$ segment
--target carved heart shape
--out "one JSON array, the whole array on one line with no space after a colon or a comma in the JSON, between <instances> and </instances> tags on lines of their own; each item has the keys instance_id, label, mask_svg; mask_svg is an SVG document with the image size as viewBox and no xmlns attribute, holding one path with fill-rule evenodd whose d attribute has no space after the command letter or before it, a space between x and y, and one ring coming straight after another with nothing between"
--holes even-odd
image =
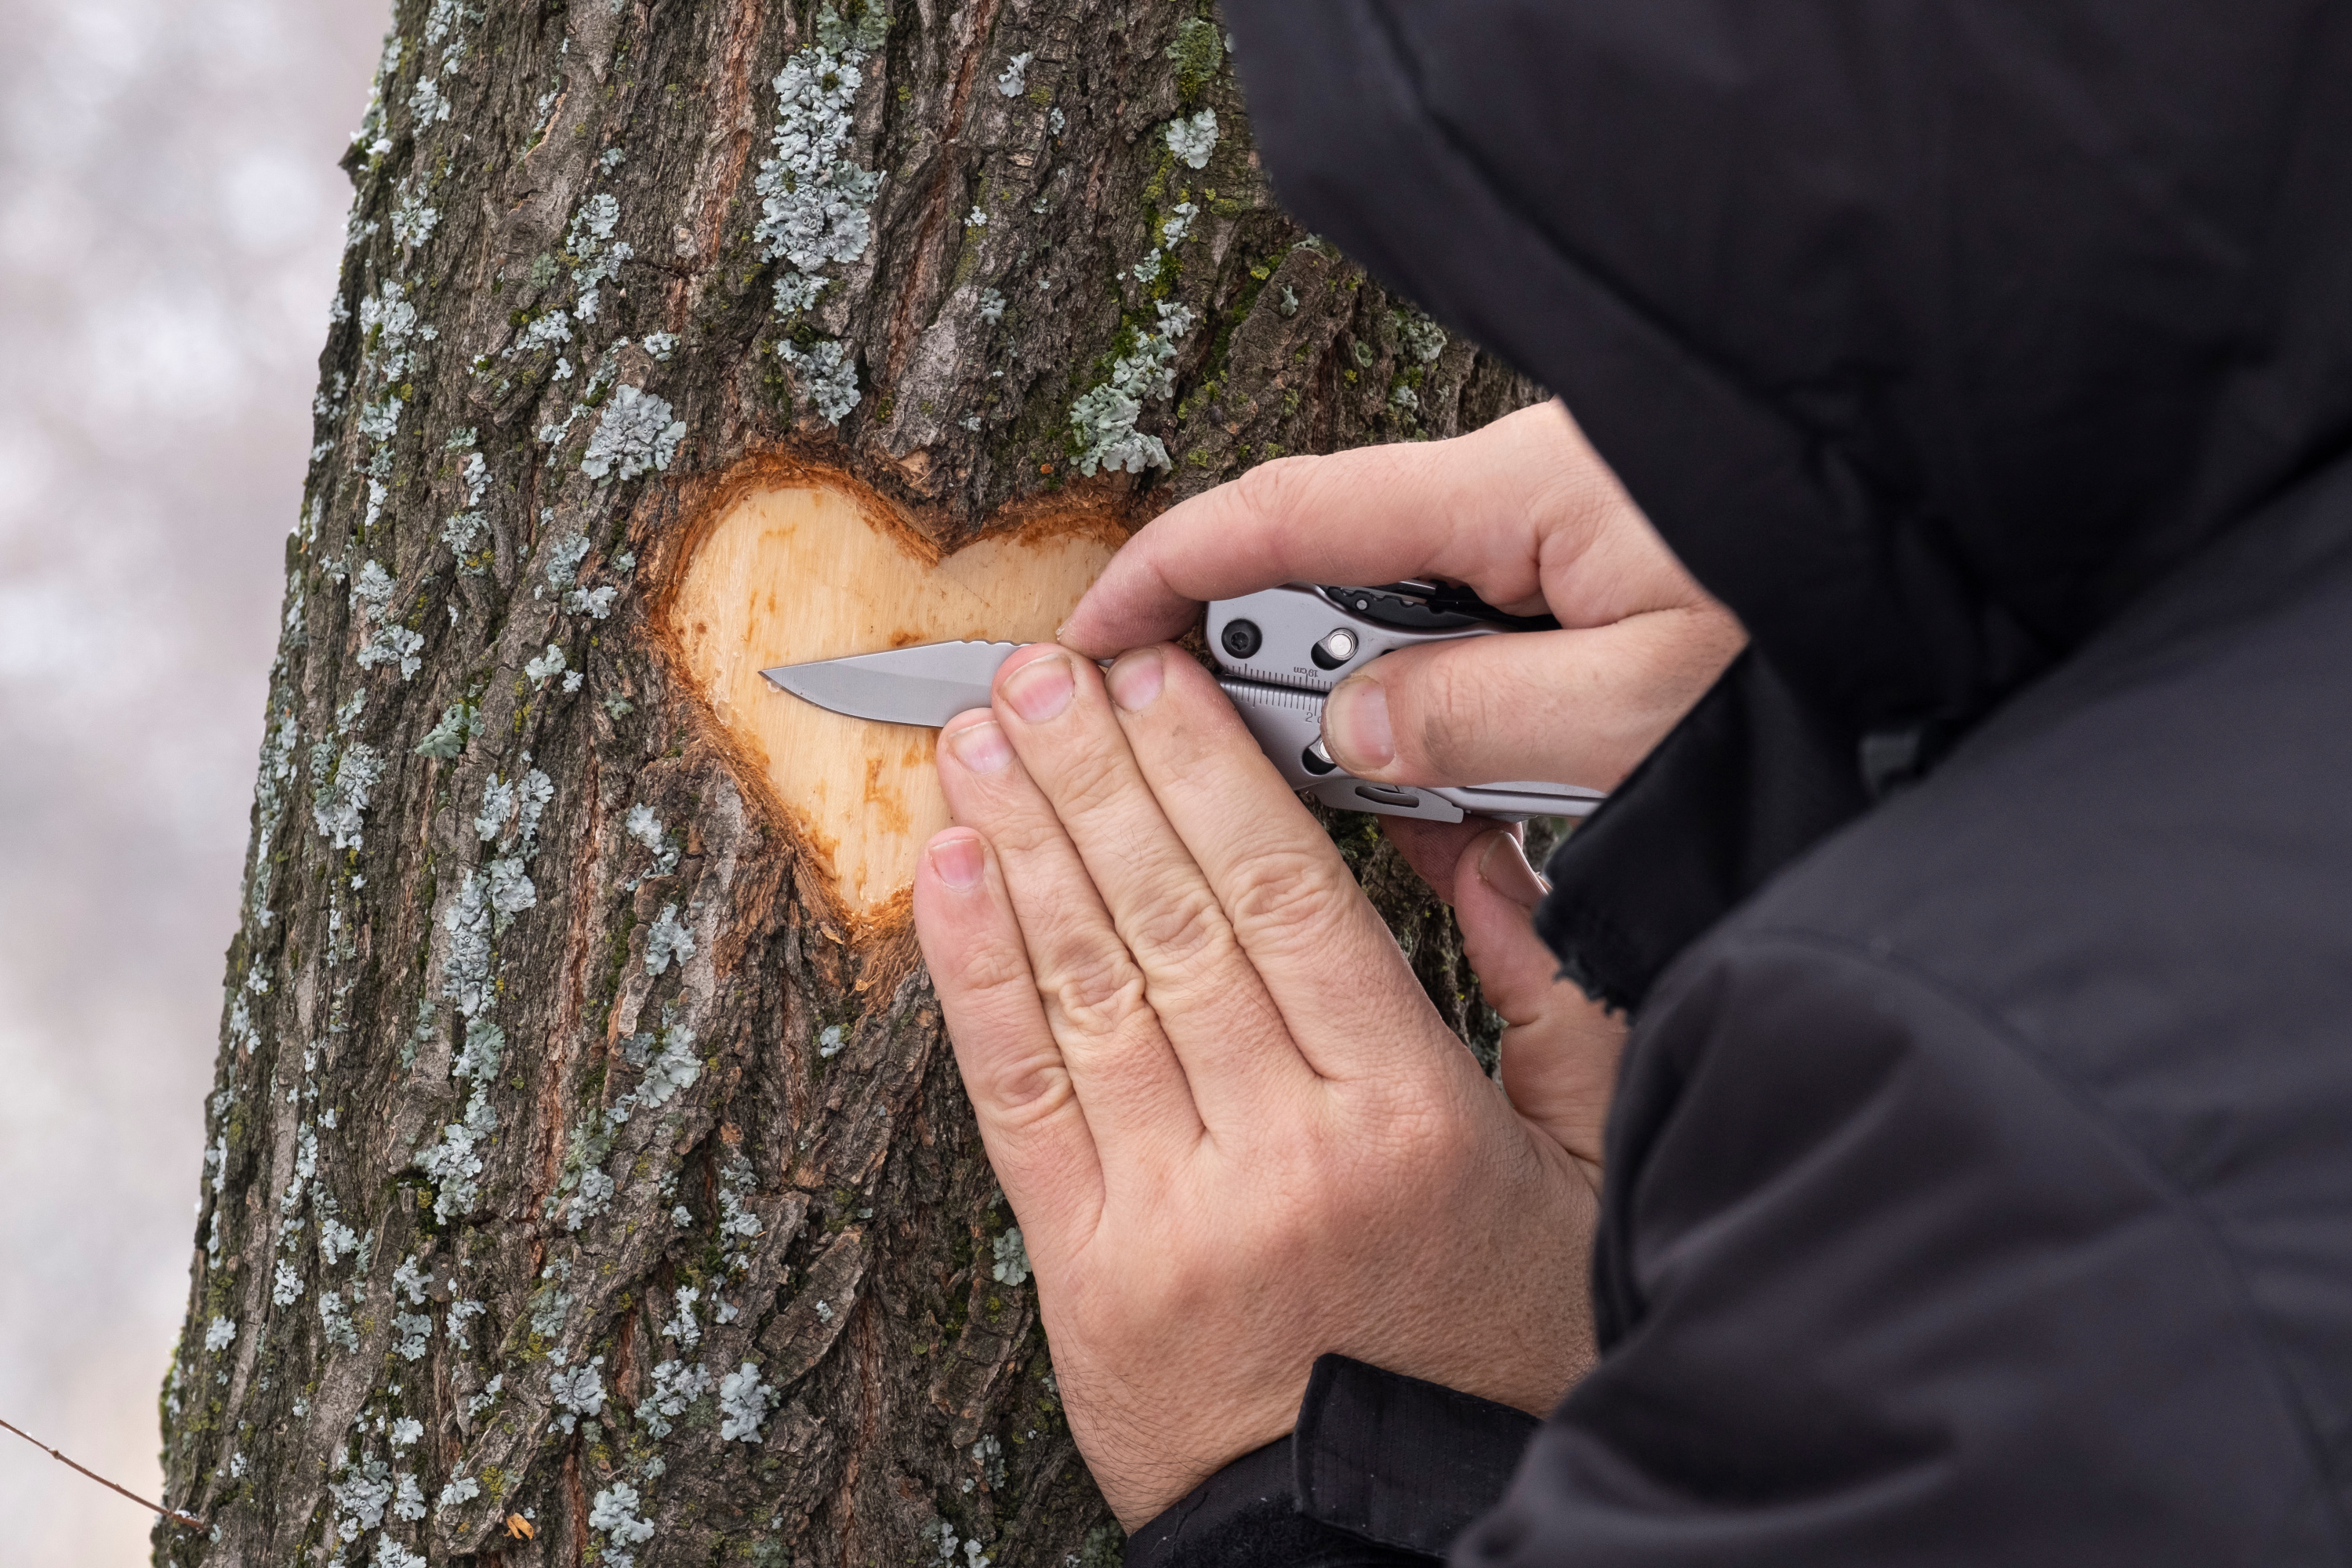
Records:
<instances>
[{"instance_id":1,"label":"carved heart shape","mask_svg":"<svg viewBox=\"0 0 2352 1568\"><path fill-rule=\"evenodd\" d=\"M771 667L942 640L1048 641L1126 535L1107 515L1085 512L1038 515L944 554L881 498L853 482L803 475L784 482L730 490L696 540L667 616L687 669L745 762L761 772L813 857L827 867L845 912L863 921L884 917L910 887L920 845L950 822L933 766L935 731L847 719L775 689L759 672Z\"/></svg>"}]
</instances>

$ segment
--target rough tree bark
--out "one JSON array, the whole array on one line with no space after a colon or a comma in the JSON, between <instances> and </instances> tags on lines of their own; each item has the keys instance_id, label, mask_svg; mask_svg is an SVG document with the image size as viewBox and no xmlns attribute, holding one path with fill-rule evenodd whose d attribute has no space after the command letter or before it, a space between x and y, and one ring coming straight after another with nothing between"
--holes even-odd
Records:
<instances>
[{"instance_id":1,"label":"rough tree bark","mask_svg":"<svg viewBox=\"0 0 2352 1568\"><path fill-rule=\"evenodd\" d=\"M209 1518L210 1535L159 1527L157 1562L201 1563L1106 1564L1119 1540L1066 1436L1021 1249L974 1133L900 900L844 884L833 843L698 667L677 604L698 549L733 508L809 489L854 500L917 563L1014 528L1131 527L1173 500L1280 454L1456 433L1528 400L1534 389L1381 289L1276 211L1251 146L1219 21L1196 0L403 0L349 168L358 194L317 397L317 448L295 532L207 1138L189 1312L162 1404L169 1500ZM1484 1047L1484 1014L1448 920L1358 817L1330 823L1448 1017ZM823 584L773 584L783 620Z\"/></svg>"}]
</instances>

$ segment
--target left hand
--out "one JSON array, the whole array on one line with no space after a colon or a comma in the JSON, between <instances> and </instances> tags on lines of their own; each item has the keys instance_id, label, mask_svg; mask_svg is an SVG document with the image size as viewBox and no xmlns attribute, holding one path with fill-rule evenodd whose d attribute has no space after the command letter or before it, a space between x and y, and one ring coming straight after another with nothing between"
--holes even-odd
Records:
<instances>
[{"instance_id":1,"label":"left hand","mask_svg":"<svg viewBox=\"0 0 2352 1568\"><path fill-rule=\"evenodd\" d=\"M1506 1016L1505 1098L1442 1022L1335 849L1199 665L1172 647L1136 649L1108 671L1049 644L1023 649L999 670L991 710L959 716L941 734L940 773L958 825L932 839L917 874L915 919L990 1158L1024 1235L1063 1399L1076 1439L1114 1510L1132 1530L1229 1461L1290 1431L1313 1359L1333 1351L1539 1413L1549 1409L1593 1355L1586 1271L1597 1206L1599 1135L1622 1032L1559 984L1528 921L1538 887L1511 835L1490 825L1400 836L1415 862L1452 889L1490 999Z\"/></svg>"}]
</instances>

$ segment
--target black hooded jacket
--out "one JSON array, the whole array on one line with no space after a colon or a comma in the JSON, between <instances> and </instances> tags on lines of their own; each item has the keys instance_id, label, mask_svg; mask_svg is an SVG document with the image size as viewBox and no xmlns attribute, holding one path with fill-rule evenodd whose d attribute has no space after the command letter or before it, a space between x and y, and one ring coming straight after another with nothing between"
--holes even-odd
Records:
<instances>
[{"instance_id":1,"label":"black hooded jacket","mask_svg":"<svg viewBox=\"0 0 2352 1568\"><path fill-rule=\"evenodd\" d=\"M1557 390L1682 560L1750 629L1751 650L1555 860L1539 926L1571 975L1635 1016L1612 1120L1594 1284L1603 1359L1544 1424L1333 1357L1319 1364L1295 1438L1239 1462L1133 1538L1129 1563L1172 1568L1453 1562L1504 1565L2293 1564L2352 1562L2352 5L2307 0L1224 0L1260 145L1286 204L1381 276Z\"/></svg>"}]
</instances>

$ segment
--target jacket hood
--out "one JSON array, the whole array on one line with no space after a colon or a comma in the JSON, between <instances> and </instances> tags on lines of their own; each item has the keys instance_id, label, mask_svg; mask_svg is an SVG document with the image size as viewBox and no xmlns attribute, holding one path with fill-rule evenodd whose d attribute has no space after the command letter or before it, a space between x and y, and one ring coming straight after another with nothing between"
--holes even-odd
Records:
<instances>
[{"instance_id":1,"label":"jacket hood","mask_svg":"<svg viewBox=\"0 0 2352 1568\"><path fill-rule=\"evenodd\" d=\"M1889 731L1955 735L2246 511L2346 453L2352 410L2352 8L2319 4L2187 5L2175 0L1751 5L1728 0L1226 0L1256 137L1286 205L1373 270L1559 393L1685 564L1742 618L1778 681L1849 747Z\"/></svg>"}]
</instances>

